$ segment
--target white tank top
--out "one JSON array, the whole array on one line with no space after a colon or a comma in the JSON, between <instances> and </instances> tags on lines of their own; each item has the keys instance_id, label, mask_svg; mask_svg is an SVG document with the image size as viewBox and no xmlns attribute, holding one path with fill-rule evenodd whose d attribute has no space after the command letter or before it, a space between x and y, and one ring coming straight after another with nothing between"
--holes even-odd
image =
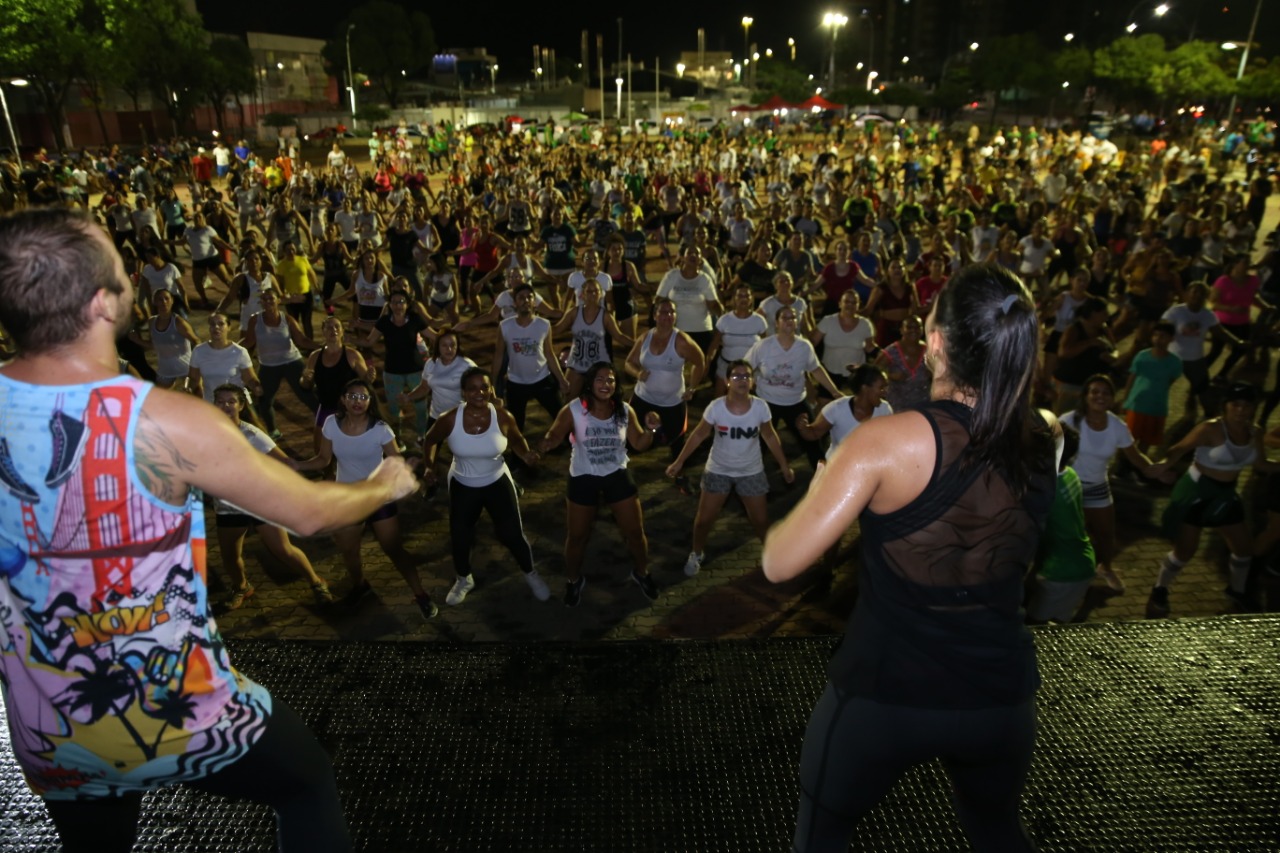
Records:
<instances>
[{"instance_id":1,"label":"white tank top","mask_svg":"<svg viewBox=\"0 0 1280 853\"><path fill-rule=\"evenodd\" d=\"M188 376L190 369L191 343L180 332L176 316L171 315L168 327L164 331L158 328L156 316L149 320L151 342L157 354L157 374L164 379L174 379Z\"/></svg>"},{"instance_id":2,"label":"white tank top","mask_svg":"<svg viewBox=\"0 0 1280 853\"><path fill-rule=\"evenodd\" d=\"M509 474L503 455L508 445L506 436L500 430L494 405L489 404L490 425L484 433L477 435L468 434L464 427L464 402L455 411L455 424L447 440L453 456L449 476L464 485L471 487L484 487Z\"/></svg>"},{"instance_id":3,"label":"white tank top","mask_svg":"<svg viewBox=\"0 0 1280 853\"><path fill-rule=\"evenodd\" d=\"M386 298L385 283L385 277L369 282L365 277L362 269L358 271L355 286L358 304L362 306L381 307L385 304Z\"/></svg>"},{"instance_id":4,"label":"white tank top","mask_svg":"<svg viewBox=\"0 0 1280 853\"><path fill-rule=\"evenodd\" d=\"M606 476L627 467L626 435L629 416L627 407L624 403L618 417L601 420L591 415L586 401L576 400L569 405L573 420L572 450L569 470L570 476L581 476L585 475Z\"/></svg>"},{"instance_id":5,"label":"white tank top","mask_svg":"<svg viewBox=\"0 0 1280 853\"><path fill-rule=\"evenodd\" d=\"M256 315L253 319L258 358L261 365L271 367L280 366L302 359L302 355L293 342L286 315L281 312L277 326L267 324L262 314Z\"/></svg>"},{"instance_id":6,"label":"white tank top","mask_svg":"<svg viewBox=\"0 0 1280 853\"><path fill-rule=\"evenodd\" d=\"M664 351L656 355L651 352L650 345L655 330L651 330L646 334L640 353L640 365L643 370L649 371L649 376L635 385L635 395L652 405L665 407L678 405L683 402L685 387L683 371L685 360L676 350L677 331L673 330Z\"/></svg>"},{"instance_id":7,"label":"white tank top","mask_svg":"<svg viewBox=\"0 0 1280 853\"><path fill-rule=\"evenodd\" d=\"M260 294L265 289L275 289L279 292L279 288L271 274L265 274L262 279L256 280L246 272L245 279L248 289L248 297L242 301L240 317L240 328L243 330L248 328L248 323L253 316L261 312Z\"/></svg>"},{"instance_id":8,"label":"white tank top","mask_svg":"<svg viewBox=\"0 0 1280 853\"><path fill-rule=\"evenodd\" d=\"M423 243L428 251L433 252L436 247L434 241L434 231L429 220L424 226L420 227L411 223L411 228L416 235L419 241Z\"/></svg>"},{"instance_id":9,"label":"white tank top","mask_svg":"<svg viewBox=\"0 0 1280 853\"><path fill-rule=\"evenodd\" d=\"M594 323L585 321L584 308L578 308L572 327L573 340L571 353L569 359L569 367L579 373L585 373L594 364L599 361L610 361L605 345L604 306L599 306Z\"/></svg>"}]
</instances>

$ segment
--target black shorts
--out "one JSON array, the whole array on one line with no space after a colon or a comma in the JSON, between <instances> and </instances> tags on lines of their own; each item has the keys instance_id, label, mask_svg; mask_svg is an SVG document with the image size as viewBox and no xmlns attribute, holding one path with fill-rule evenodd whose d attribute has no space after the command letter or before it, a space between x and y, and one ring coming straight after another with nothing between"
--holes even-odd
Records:
<instances>
[{"instance_id":1,"label":"black shorts","mask_svg":"<svg viewBox=\"0 0 1280 853\"><path fill-rule=\"evenodd\" d=\"M398 507L397 503L393 501L383 505L373 513L365 519L365 523L372 523L396 517L398 516Z\"/></svg>"},{"instance_id":2,"label":"black shorts","mask_svg":"<svg viewBox=\"0 0 1280 853\"><path fill-rule=\"evenodd\" d=\"M166 226L166 232L169 239L174 240L180 238L185 234L186 226L181 224L177 225L170 224Z\"/></svg>"},{"instance_id":3,"label":"black shorts","mask_svg":"<svg viewBox=\"0 0 1280 853\"><path fill-rule=\"evenodd\" d=\"M597 506L601 503L609 505L634 497L638 490L628 469L620 469L607 475L587 475L571 476L568 481L567 498L571 503L586 506Z\"/></svg>"},{"instance_id":4,"label":"black shorts","mask_svg":"<svg viewBox=\"0 0 1280 853\"><path fill-rule=\"evenodd\" d=\"M709 348L714 336L714 331L701 331L697 332L686 332L693 341L702 351L705 355Z\"/></svg>"},{"instance_id":5,"label":"black shorts","mask_svg":"<svg viewBox=\"0 0 1280 853\"><path fill-rule=\"evenodd\" d=\"M222 264L222 259L220 255L215 255L211 257L202 259L193 259L192 264L194 269L211 270L218 269Z\"/></svg>"},{"instance_id":6,"label":"black shorts","mask_svg":"<svg viewBox=\"0 0 1280 853\"><path fill-rule=\"evenodd\" d=\"M219 513L215 515L218 529L242 529L270 524L260 518L244 513L232 512L230 513Z\"/></svg>"},{"instance_id":7,"label":"black shorts","mask_svg":"<svg viewBox=\"0 0 1280 853\"><path fill-rule=\"evenodd\" d=\"M1273 473L1268 475L1265 500L1267 513L1273 513L1280 514L1280 473Z\"/></svg>"},{"instance_id":8,"label":"black shorts","mask_svg":"<svg viewBox=\"0 0 1280 853\"><path fill-rule=\"evenodd\" d=\"M1127 304L1135 309L1139 320L1143 322L1157 322L1162 319L1166 308L1150 303L1143 294L1129 294L1126 298Z\"/></svg>"}]
</instances>

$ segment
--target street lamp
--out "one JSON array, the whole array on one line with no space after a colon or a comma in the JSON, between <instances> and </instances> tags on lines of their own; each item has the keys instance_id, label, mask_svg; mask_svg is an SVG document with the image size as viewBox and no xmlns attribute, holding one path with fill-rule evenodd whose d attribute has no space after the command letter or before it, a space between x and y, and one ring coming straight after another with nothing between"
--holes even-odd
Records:
<instances>
[{"instance_id":1,"label":"street lamp","mask_svg":"<svg viewBox=\"0 0 1280 853\"><path fill-rule=\"evenodd\" d=\"M829 12L824 14L822 21L823 26L831 28L832 34L832 41L829 71L828 89L834 89L835 85L836 44L839 28L848 23L848 17L840 13Z\"/></svg>"},{"instance_id":2,"label":"street lamp","mask_svg":"<svg viewBox=\"0 0 1280 853\"><path fill-rule=\"evenodd\" d=\"M495 63L489 66L491 81L491 94L496 93L496 74L498 70L498 65Z\"/></svg>"},{"instance_id":3,"label":"street lamp","mask_svg":"<svg viewBox=\"0 0 1280 853\"><path fill-rule=\"evenodd\" d=\"M1135 18L1138 11L1144 4L1144 2L1138 2L1130 11L1127 16L1128 23L1125 28L1126 33L1132 34L1139 26ZM1151 10L1152 14L1156 17L1162 17L1170 11L1172 7L1167 3L1162 2Z\"/></svg>"},{"instance_id":4,"label":"street lamp","mask_svg":"<svg viewBox=\"0 0 1280 853\"><path fill-rule=\"evenodd\" d=\"M687 66L683 62L677 63L676 68L678 78L682 79Z\"/></svg>"},{"instance_id":5,"label":"street lamp","mask_svg":"<svg viewBox=\"0 0 1280 853\"><path fill-rule=\"evenodd\" d=\"M0 108L3 112L11 143L14 156L19 158L19 146L18 141L12 121L7 101L4 91L4 81L0 81ZM24 87L28 85L28 81L23 78L14 78L7 81L13 85L19 87Z\"/></svg>"},{"instance_id":6,"label":"street lamp","mask_svg":"<svg viewBox=\"0 0 1280 853\"><path fill-rule=\"evenodd\" d=\"M795 39L788 37L788 44L790 51L790 58L793 63L796 58L796 46Z\"/></svg>"},{"instance_id":7,"label":"street lamp","mask_svg":"<svg viewBox=\"0 0 1280 853\"><path fill-rule=\"evenodd\" d=\"M619 76L615 80L617 91L617 118L620 126L622 119L622 90L624 82L623 78Z\"/></svg>"},{"instance_id":8,"label":"street lamp","mask_svg":"<svg viewBox=\"0 0 1280 853\"><path fill-rule=\"evenodd\" d=\"M744 32L744 46L743 55L745 56L749 55L749 31L754 22L753 17L747 16L743 16L741 22Z\"/></svg>"},{"instance_id":9,"label":"street lamp","mask_svg":"<svg viewBox=\"0 0 1280 853\"><path fill-rule=\"evenodd\" d=\"M345 39L347 67L347 83L349 95L353 129L357 125L356 116L356 95L352 70L350 46L350 37L351 33L356 27L355 23L349 23L346 30Z\"/></svg>"},{"instance_id":10,"label":"street lamp","mask_svg":"<svg viewBox=\"0 0 1280 853\"><path fill-rule=\"evenodd\" d=\"M1069 43L1074 40L1074 33L1069 32L1064 35L1064 42Z\"/></svg>"},{"instance_id":11,"label":"street lamp","mask_svg":"<svg viewBox=\"0 0 1280 853\"><path fill-rule=\"evenodd\" d=\"M1228 128L1233 120L1237 99L1237 92L1246 67L1250 48L1253 42L1262 5L1262 0L1257 0L1254 13L1248 35L1242 51L1236 77L1236 86L1231 97L1227 119Z\"/></svg>"},{"instance_id":12,"label":"street lamp","mask_svg":"<svg viewBox=\"0 0 1280 853\"><path fill-rule=\"evenodd\" d=\"M969 48L970 52L976 52L980 47L979 43L975 41L975 42L970 43Z\"/></svg>"},{"instance_id":13,"label":"street lamp","mask_svg":"<svg viewBox=\"0 0 1280 853\"><path fill-rule=\"evenodd\" d=\"M873 87L873 82L879 75L877 71L873 70L868 72L866 82L866 90L871 91Z\"/></svg>"}]
</instances>

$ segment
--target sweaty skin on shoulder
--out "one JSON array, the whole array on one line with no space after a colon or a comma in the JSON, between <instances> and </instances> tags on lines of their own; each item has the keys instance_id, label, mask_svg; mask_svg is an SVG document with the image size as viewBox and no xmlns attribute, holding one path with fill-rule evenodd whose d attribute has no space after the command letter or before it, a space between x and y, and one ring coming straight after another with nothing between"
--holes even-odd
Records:
<instances>
[{"instance_id":1,"label":"sweaty skin on shoulder","mask_svg":"<svg viewBox=\"0 0 1280 853\"><path fill-rule=\"evenodd\" d=\"M765 576L774 583L794 579L816 562L866 508L882 514L903 508L923 492L931 478L936 458L936 444L932 429L924 416L914 411L869 420L844 440L827 463L820 462L804 499L783 519L774 525L766 538L761 561Z\"/></svg>"}]
</instances>

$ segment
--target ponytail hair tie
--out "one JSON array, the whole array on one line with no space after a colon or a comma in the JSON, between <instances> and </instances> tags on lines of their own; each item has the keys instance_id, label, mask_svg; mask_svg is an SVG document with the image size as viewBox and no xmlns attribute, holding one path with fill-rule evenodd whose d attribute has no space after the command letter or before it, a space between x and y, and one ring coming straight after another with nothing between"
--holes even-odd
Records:
<instances>
[{"instance_id":1,"label":"ponytail hair tie","mask_svg":"<svg viewBox=\"0 0 1280 853\"><path fill-rule=\"evenodd\" d=\"M1002 314L1007 315L1013 305L1018 299L1018 294L1009 294L1003 301L1001 305Z\"/></svg>"}]
</instances>

